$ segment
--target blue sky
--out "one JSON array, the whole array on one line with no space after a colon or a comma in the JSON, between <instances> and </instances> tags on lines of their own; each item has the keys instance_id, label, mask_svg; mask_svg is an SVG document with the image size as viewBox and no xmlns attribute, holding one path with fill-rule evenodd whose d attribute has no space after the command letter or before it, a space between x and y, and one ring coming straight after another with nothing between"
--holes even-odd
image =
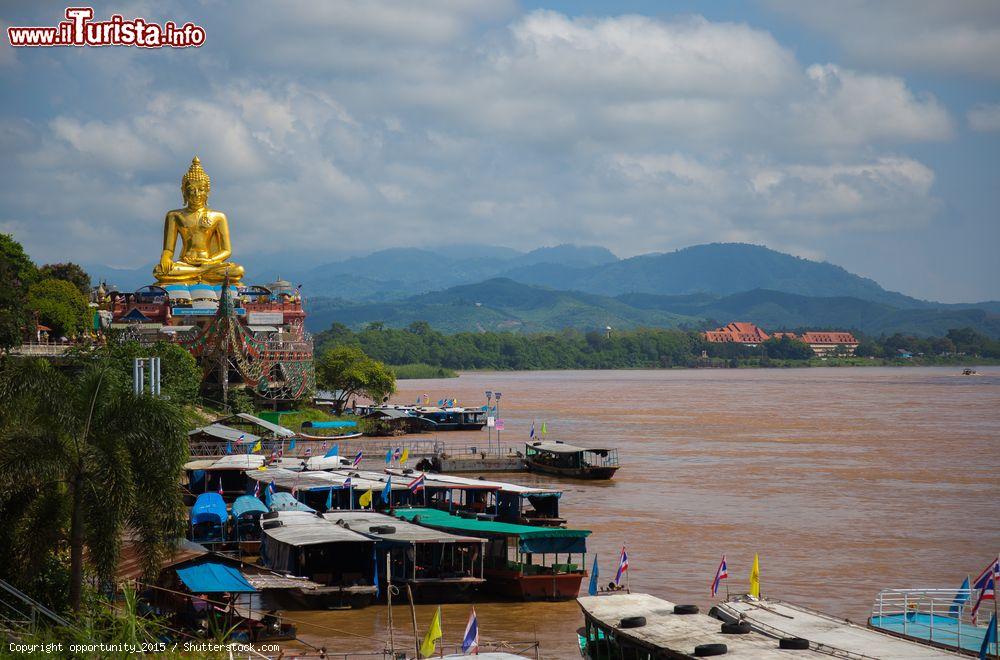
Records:
<instances>
[{"instance_id":1,"label":"blue sky","mask_svg":"<svg viewBox=\"0 0 1000 660\"><path fill-rule=\"evenodd\" d=\"M229 214L237 257L267 254L313 263L387 247L479 242L525 249L567 242L604 245L622 257L713 241L747 241L840 265L909 295L947 301L1000 299L1000 167L1000 2L673 2L513 2L506 0L448 0L399 2L147 2L97 3L95 13L201 23L208 33L205 47L180 51L113 48L0 49L0 146L0 231L12 232L39 262L66 260L134 268L157 259L163 214L181 205L178 180L196 152L213 180L212 206ZM43 2L0 5L1 25L55 25L66 5Z\"/></svg>"}]
</instances>

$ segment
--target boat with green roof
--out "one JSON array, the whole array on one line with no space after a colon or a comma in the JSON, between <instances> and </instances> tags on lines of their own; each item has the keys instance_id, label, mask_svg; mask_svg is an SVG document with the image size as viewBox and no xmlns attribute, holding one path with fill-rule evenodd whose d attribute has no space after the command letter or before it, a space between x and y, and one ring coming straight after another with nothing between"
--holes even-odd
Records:
<instances>
[{"instance_id":1,"label":"boat with green roof","mask_svg":"<svg viewBox=\"0 0 1000 660\"><path fill-rule=\"evenodd\" d=\"M470 515L457 516L441 510L426 508L396 509L393 515L416 524L456 534L486 539L484 575L487 589L499 595L519 600L568 600L578 597L582 579L586 576L586 540L591 531L541 527L507 523Z\"/></svg>"}]
</instances>

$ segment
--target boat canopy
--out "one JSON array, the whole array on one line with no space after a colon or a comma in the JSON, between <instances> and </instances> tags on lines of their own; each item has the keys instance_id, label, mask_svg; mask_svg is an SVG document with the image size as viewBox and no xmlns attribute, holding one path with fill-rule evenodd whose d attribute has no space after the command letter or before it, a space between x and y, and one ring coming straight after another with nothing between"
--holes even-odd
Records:
<instances>
[{"instance_id":1,"label":"boat canopy","mask_svg":"<svg viewBox=\"0 0 1000 660\"><path fill-rule=\"evenodd\" d=\"M205 562L195 565L177 569L176 573L185 586L193 593L198 594L223 593L255 593L256 589L250 585L241 573L234 568L217 562Z\"/></svg>"},{"instance_id":2,"label":"boat canopy","mask_svg":"<svg viewBox=\"0 0 1000 660\"><path fill-rule=\"evenodd\" d=\"M199 495L196 500L190 514L191 523L195 524L216 522L220 524L224 523L228 518L228 513L226 505L221 495L216 492L207 492Z\"/></svg>"},{"instance_id":3,"label":"boat canopy","mask_svg":"<svg viewBox=\"0 0 1000 660\"><path fill-rule=\"evenodd\" d=\"M237 519L244 515L249 514L258 513L262 514L268 511L267 507L257 498L250 495L244 495L237 498L234 502L231 509L233 517Z\"/></svg>"},{"instance_id":4,"label":"boat canopy","mask_svg":"<svg viewBox=\"0 0 1000 660\"><path fill-rule=\"evenodd\" d=\"M355 542L372 543L372 540L363 535L347 529L317 515L300 511L282 511L277 518L267 522L280 521L281 525L273 527L267 526L263 527L263 533L270 538L287 545L296 547L329 543L348 542Z\"/></svg>"},{"instance_id":5,"label":"boat canopy","mask_svg":"<svg viewBox=\"0 0 1000 660\"><path fill-rule=\"evenodd\" d=\"M271 497L270 511L298 511L312 513L316 511L295 499L290 493L282 492L276 492Z\"/></svg>"},{"instance_id":6,"label":"boat canopy","mask_svg":"<svg viewBox=\"0 0 1000 660\"><path fill-rule=\"evenodd\" d=\"M515 493L524 497L547 496L561 497L562 491L555 489L527 486L505 482L487 480L436 473L423 473L428 484L432 483L439 487L450 487L454 489L495 490L502 492ZM398 469L385 469L386 473L412 480L422 474L418 472L407 473Z\"/></svg>"},{"instance_id":7,"label":"boat canopy","mask_svg":"<svg viewBox=\"0 0 1000 660\"><path fill-rule=\"evenodd\" d=\"M527 444L529 447L535 450L553 453L570 453L591 452L598 453L613 451L613 448L588 448L580 447L564 443L560 441L540 441Z\"/></svg>"},{"instance_id":8,"label":"boat canopy","mask_svg":"<svg viewBox=\"0 0 1000 660\"><path fill-rule=\"evenodd\" d=\"M387 515L366 511L335 511L322 515L325 519L378 541L401 543L486 543L484 538L460 536L399 520ZM393 528L393 532L387 532L385 528ZM384 531L374 531L381 527Z\"/></svg>"},{"instance_id":9,"label":"boat canopy","mask_svg":"<svg viewBox=\"0 0 1000 660\"><path fill-rule=\"evenodd\" d=\"M220 441L235 442L239 441L243 444L254 444L262 438L252 433L248 433L219 423L214 423L203 427L195 428L187 434L191 436L202 434L210 436Z\"/></svg>"},{"instance_id":10,"label":"boat canopy","mask_svg":"<svg viewBox=\"0 0 1000 660\"><path fill-rule=\"evenodd\" d=\"M356 421L307 421L302 424L302 428L315 428L319 429L334 428L350 428L358 426Z\"/></svg>"},{"instance_id":11,"label":"boat canopy","mask_svg":"<svg viewBox=\"0 0 1000 660\"><path fill-rule=\"evenodd\" d=\"M588 530L579 530L543 527L539 527L455 516L441 510L424 508L413 509L399 509L394 513L400 518L417 524L458 533L468 533L472 535L513 536L518 537L520 550L526 553L586 553L586 537L592 533Z\"/></svg>"}]
</instances>

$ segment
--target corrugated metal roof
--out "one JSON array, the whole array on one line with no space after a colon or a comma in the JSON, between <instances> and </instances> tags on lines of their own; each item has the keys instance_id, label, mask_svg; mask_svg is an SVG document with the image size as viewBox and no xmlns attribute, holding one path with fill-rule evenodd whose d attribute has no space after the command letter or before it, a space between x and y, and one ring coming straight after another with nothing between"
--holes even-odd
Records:
<instances>
[{"instance_id":1,"label":"corrugated metal roof","mask_svg":"<svg viewBox=\"0 0 1000 660\"><path fill-rule=\"evenodd\" d=\"M350 475L353 491L366 491L371 488L376 493L384 488L384 481L380 482L352 475L356 473L343 471L294 471L282 468L269 468L265 470L256 470L247 473L250 478L265 484L273 480L275 485L290 490L294 487L300 490L343 487L346 480ZM408 487L405 483L393 484L392 491L404 490Z\"/></svg>"},{"instance_id":2,"label":"corrugated metal roof","mask_svg":"<svg viewBox=\"0 0 1000 660\"><path fill-rule=\"evenodd\" d=\"M253 443L260 440L260 436L229 427L219 423L214 423L207 426L196 428L189 432L189 436L200 434L206 434L221 440L234 442L238 440L240 436L244 436L244 443L248 442Z\"/></svg>"},{"instance_id":3,"label":"corrugated metal roof","mask_svg":"<svg viewBox=\"0 0 1000 660\"><path fill-rule=\"evenodd\" d=\"M457 543L462 542L485 543L485 539L460 536L420 526L382 514L364 511L333 511L322 515L325 519L337 523L342 520L351 530L376 540L386 540L400 542L425 543ZM370 528L374 526L393 526L396 532L385 534L372 532Z\"/></svg>"},{"instance_id":4,"label":"corrugated metal roof","mask_svg":"<svg viewBox=\"0 0 1000 660\"><path fill-rule=\"evenodd\" d=\"M477 532L499 535L516 536L522 539L559 538L585 538L592 533L588 530L578 530L558 528L538 527L455 516L441 510L424 508L396 509L396 515L421 525L454 531Z\"/></svg>"},{"instance_id":5,"label":"corrugated metal roof","mask_svg":"<svg viewBox=\"0 0 1000 660\"><path fill-rule=\"evenodd\" d=\"M280 520L283 525L267 529L262 529L263 533L277 541L294 546L300 546L339 542L372 543L372 539L344 528L330 521L311 513L296 511L278 512L278 516L267 521Z\"/></svg>"},{"instance_id":6,"label":"corrugated metal roof","mask_svg":"<svg viewBox=\"0 0 1000 660\"><path fill-rule=\"evenodd\" d=\"M225 469L234 470L254 470L264 464L265 457L254 454L241 454L222 455L208 470L221 470Z\"/></svg>"},{"instance_id":7,"label":"corrugated metal roof","mask_svg":"<svg viewBox=\"0 0 1000 660\"><path fill-rule=\"evenodd\" d=\"M607 451L611 448L588 448L580 447L556 441L542 441L527 443L531 448L554 453L575 453L587 451Z\"/></svg>"},{"instance_id":8,"label":"corrugated metal roof","mask_svg":"<svg viewBox=\"0 0 1000 660\"><path fill-rule=\"evenodd\" d=\"M272 423L248 413L237 413L235 416L240 418L246 421L266 428L274 433L279 437L290 437L296 435L293 431L284 427Z\"/></svg>"},{"instance_id":9,"label":"corrugated metal roof","mask_svg":"<svg viewBox=\"0 0 1000 660\"><path fill-rule=\"evenodd\" d=\"M524 495L554 495L559 494L563 491L556 489L540 488L505 482L476 479L461 476L432 473L423 473L426 477L427 483L434 486L459 488L466 487L479 487ZM401 478L414 479L422 473L416 472L405 474L399 469L388 469L385 471Z\"/></svg>"},{"instance_id":10,"label":"corrugated metal roof","mask_svg":"<svg viewBox=\"0 0 1000 660\"><path fill-rule=\"evenodd\" d=\"M141 543L140 539L126 537L123 541L115 576L120 580L138 580L142 575L142 564L139 550ZM186 539L178 539L178 544L175 550L160 563L160 570L209 554L209 552L205 547Z\"/></svg>"}]
</instances>

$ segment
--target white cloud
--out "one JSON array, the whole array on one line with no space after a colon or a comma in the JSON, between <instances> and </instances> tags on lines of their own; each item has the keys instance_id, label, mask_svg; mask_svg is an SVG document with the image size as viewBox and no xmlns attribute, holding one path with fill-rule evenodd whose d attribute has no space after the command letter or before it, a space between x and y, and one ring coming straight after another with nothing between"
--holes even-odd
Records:
<instances>
[{"instance_id":1,"label":"white cloud","mask_svg":"<svg viewBox=\"0 0 1000 660\"><path fill-rule=\"evenodd\" d=\"M973 130L984 132L996 132L1000 131L1000 104L979 104L971 109L967 114L968 123Z\"/></svg>"}]
</instances>

